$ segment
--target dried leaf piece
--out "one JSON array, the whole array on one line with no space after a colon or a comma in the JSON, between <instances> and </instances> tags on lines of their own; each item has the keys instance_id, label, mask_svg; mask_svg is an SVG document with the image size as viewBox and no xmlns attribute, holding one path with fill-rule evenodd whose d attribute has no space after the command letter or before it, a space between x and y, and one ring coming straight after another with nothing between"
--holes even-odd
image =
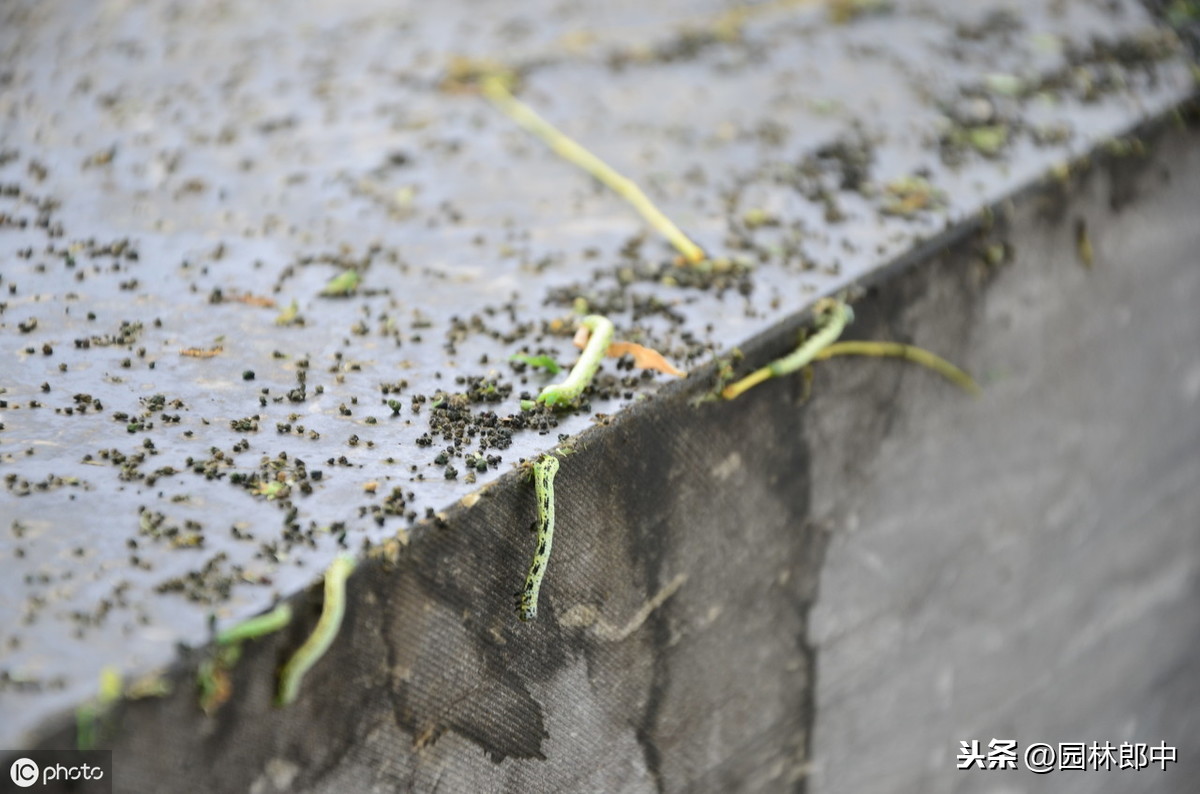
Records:
<instances>
[{"instance_id":1,"label":"dried leaf piece","mask_svg":"<svg viewBox=\"0 0 1200 794\"><path fill-rule=\"evenodd\" d=\"M905 176L889 182L884 186L885 196L881 210L883 214L905 217L911 217L920 212L937 208L944 204L944 195L932 186L925 178L917 176Z\"/></svg>"},{"instance_id":2,"label":"dried leaf piece","mask_svg":"<svg viewBox=\"0 0 1200 794\"><path fill-rule=\"evenodd\" d=\"M633 358L635 366L640 369L646 369L660 372L678 377L686 377L686 373L676 368L670 363L657 351L639 344L625 341L613 341L606 350L606 357L617 358L627 354ZM589 337L588 328L581 327L576 333L573 342L577 347L583 348L586 344Z\"/></svg>"},{"instance_id":3,"label":"dried leaf piece","mask_svg":"<svg viewBox=\"0 0 1200 794\"><path fill-rule=\"evenodd\" d=\"M679 377L686 377L686 373L678 369L671 364L657 351L635 343L620 341L610 344L606 356L613 357L619 357L627 354L633 357L635 366L641 369L648 369Z\"/></svg>"},{"instance_id":4,"label":"dried leaf piece","mask_svg":"<svg viewBox=\"0 0 1200 794\"><path fill-rule=\"evenodd\" d=\"M187 357L202 358L211 358L221 354L224 346L218 345L210 349L192 348L181 349L180 354Z\"/></svg>"},{"instance_id":5,"label":"dried leaf piece","mask_svg":"<svg viewBox=\"0 0 1200 794\"><path fill-rule=\"evenodd\" d=\"M228 300L252 306L263 308L272 308L276 306L276 302L271 298L250 293L232 292L224 297Z\"/></svg>"}]
</instances>

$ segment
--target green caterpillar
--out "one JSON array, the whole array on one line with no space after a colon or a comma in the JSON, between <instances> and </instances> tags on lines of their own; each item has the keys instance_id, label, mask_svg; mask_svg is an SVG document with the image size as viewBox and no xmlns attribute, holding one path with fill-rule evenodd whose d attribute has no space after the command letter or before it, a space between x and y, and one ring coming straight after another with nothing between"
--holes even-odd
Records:
<instances>
[{"instance_id":1,"label":"green caterpillar","mask_svg":"<svg viewBox=\"0 0 1200 794\"><path fill-rule=\"evenodd\" d=\"M281 672L277 703L282 706L288 705L296 700L303 677L330 647L340 627L345 611L345 583L355 564L352 556L341 554L331 563L324 576L324 602L321 615L313 632L287 663Z\"/></svg>"},{"instance_id":2,"label":"green caterpillar","mask_svg":"<svg viewBox=\"0 0 1200 794\"><path fill-rule=\"evenodd\" d=\"M551 455L544 455L534 464L533 471L538 511L537 545L523 590L517 597L517 612L520 620L528 621L536 619L538 597L552 548L555 515L553 482L560 465L559 459Z\"/></svg>"},{"instance_id":3,"label":"green caterpillar","mask_svg":"<svg viewBox=\"0 0 1200 794\"><path fill-rule=\"evenodd\" d=\"M731 400L766 380L798 371L809 364L824 349L836 341L846 326L854 321L854 313L850 306L838 299L826 298L817 302L815 309L817 331L794 352L765 366L736 382L725 387L720 393L724 399Z\"/></svg>"},{"instance_id":4,"label":"green caterpillar","mask_svg":"<svg viewBox=\"0 0 1200 794\"><path fill-rule=\"evenodd\" d=\"M279 630L285 627L290 621L292 617L292 610L289 604L282 604L269 612L246 620L219 633L216 639L217 644L222 646L236 644L245 640L254 639Z\"/></svg>"},{"instance_id":5,"label":"green caterpillar","mask_svg":"<svg viewBox=\"0 0 1200 794\"><path fill-rule=\"evenodd\" d=\"M577 401L596 373L613 339L614 327L611 321L600 315L588 315L579 322L591 332L587 345L566 379L563 383L549 385L542 389L535 401L553 407L570 405Z\"/></svg>"}]
</instances>

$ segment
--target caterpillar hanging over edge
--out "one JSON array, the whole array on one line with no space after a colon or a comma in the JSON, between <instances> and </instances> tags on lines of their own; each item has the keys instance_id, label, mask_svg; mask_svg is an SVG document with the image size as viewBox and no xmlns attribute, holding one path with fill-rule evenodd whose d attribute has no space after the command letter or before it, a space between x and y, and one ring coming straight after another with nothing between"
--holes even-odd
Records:
<instances>
[{"instance_id":1,"label":"caterpillar hanging over edge","mask_svg":"<svg viewBox=\"0 0 1200 794\"><path fill-rule=\"evenodd\" d=\"M318 622L312 633L286 664L280 674L277 704L281 706L289 705L297 699L302 678L330 647L340 627L345 611L345 587L347 578L355 566L354 558L347 554L341 554L331 563L324 575L324 602Z\"/></svg>"},{"instance_id":2,"label":"caterpillar hanging over edge","mask_svg":"<svg viewBox=\"0 0 1200 794\"><path fill-rule=\"evenodd\" d=\"M537 545L522 592L517 595L517 611L520 621L530 621L536 619L538 597L552 548L555 516L553 482L560 465L558 458L552 455L543 455L533 466L533 473L538 514Z\"/></svg>"},{"instance_id":3,"label":"caterpillar hanging over edge","mask_svg":"<svg viewBox=\"0 0 1200 794\"><path fill-rule=\"evenodd\" d=\"M824 349L836 341L846 326L854 320L854 312L848 304L835 298L823 298L815 304L817 331L790 354L774 361L722 389L720 394L723 399L732 400L751 388L769 379L793 373L805 367Z\"/></svg>"}]
</instances>

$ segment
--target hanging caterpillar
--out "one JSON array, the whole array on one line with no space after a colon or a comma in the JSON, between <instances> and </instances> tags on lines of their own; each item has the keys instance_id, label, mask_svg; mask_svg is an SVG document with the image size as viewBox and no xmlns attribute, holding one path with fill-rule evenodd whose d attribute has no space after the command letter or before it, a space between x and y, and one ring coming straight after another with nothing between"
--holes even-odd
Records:
<instances>
[{"instance_id":1,"label":"hanging caterpillar","mask_svg":"<svg viewBox=\"0 0 1200 794\"><path fill-rule=\"evenodd\" d=\"M774 361L736 382L725 387L720 393L725 400L732 400L751 388L769 379L798 371L805 367L825 348L835 342L847 325L854 321L854 313L850 306L838 299L826 298L817 302L814 313L816 317L817 331L791 354Z\"/></svg>"},{"instance_id":2,"label":"hanging caterpillar","mask_svg":"<svg viewBox=\"0 0 1200 794\"><path fill-rule=\"evenodd\" d=\"M560 465L559 459L552 455L544 455L533 465L533 472L538 513L537 546L522 592L517 595L517 612L520 620L528 621L536 619L538 597L552 548L555 515L553 482Z\"/></svg>"},{"instance_id":3,"label":"hanging caterpillar","mask_svg":"<svg viewBox=\"0 0 1200 794\"><path fill-rule=\"evenodd\" d=\"M340 627L345 611L345 583L355 564L353 557L347 554L341 554L331 563L324 576L324 602L318 622L312 633L286 664L280 675L277 703L281 706L289 705L297 699L302 678L330 647Z\"/></svg>"}]
</instances>

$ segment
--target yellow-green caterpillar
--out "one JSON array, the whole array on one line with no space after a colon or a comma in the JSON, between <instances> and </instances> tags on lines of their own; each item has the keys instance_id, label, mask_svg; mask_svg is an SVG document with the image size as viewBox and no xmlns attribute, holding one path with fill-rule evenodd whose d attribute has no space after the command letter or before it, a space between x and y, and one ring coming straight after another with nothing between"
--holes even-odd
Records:
<instances>
[{"instance_id":1,"label":"yellow-green caterpillar","mask_svg":"<svg viewBox=\"0 0 1200 794\"><path fill-rule=\"evenodd\" d=\"M552 548L555 516L553 483L560 464L559 459L552 455L544 455L533 465L533 472L538 513L537 545L523 590L517 597L517 612L520 620L529 621L536 618L538 597Z\"/></svg>"},{"instance_id":2,"label":"yellow-green caterpillar","mask_svg":"<svg viewBox=\"0 0 1200 794\"><path fill-rule=\"evenodd\" d=\"M723 389L720 395L727 400L734 399L751 388L771 378L793 373L808 365L822 350L836 341L846 326L853 321L854 313L850 306L839 300L828 298L817 302L815 309L817 331L794 352L765 366Z\"/></svg>"},{"instance_id":3,"label":"yellow-green caterpillar","mask_svg":"<svg viewBox=\"0 0 1200 794\"><path fill-rule=\"evenodd\" d=\"M289 604L281 604L270 612L251 618L233 626L219 633L216 638L217 644L222 646L236 644L245 640L254 639L279 630L286 626L292 618L292 610Z\"/></svg>"},{"instance_id":4,"label":"yellow-green caterpillar","mask_svg":"<svg viewBox=\"0 0 1200 794\"><path fill-rule=\"evenodd\" d=\"M324 602L321 615L313 632L287 663L281 672L277 703L281 706L288 705L296 700L303 677L330 647L340 627L345 611L345 583L355 564L351 556L344 554L338 556L327 569L324 578Z\"/></svg>"},{"instance_id":5,"label":"yellow-green caterpillar","mask_svg":"<svg viewBox=\"0 0 1200 794\"><path fill-rule=\"evenodd\" d=\"M600 315L588 315L579 322L591 332L586 346L579 359L563 383L548 385L542 389L535 401L553 407L570 405L577 401L596 373L605 354L613 340L614 327L611 321Z\"/></svg>"}]
</instances>

